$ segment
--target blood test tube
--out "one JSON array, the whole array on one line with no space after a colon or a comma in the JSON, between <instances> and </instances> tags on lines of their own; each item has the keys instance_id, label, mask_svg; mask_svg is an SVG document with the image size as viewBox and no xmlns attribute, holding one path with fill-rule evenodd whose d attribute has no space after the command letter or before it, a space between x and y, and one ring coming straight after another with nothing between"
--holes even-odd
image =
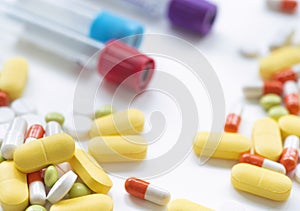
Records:
<instances>
[{"instance_id":1,"label":"blood test tube","mask_svg":"<svg viewBox=\"0 0 300 211\"><path fill-rule=\"evenodd\" d=\"M25 143L27 143L35 140L38 139L42 138L44 135L45 131L43 127L43 126L36 124L35 124L31 126L28 130L27 134L25 138Z\"/></svg>"},{"instance_id":2,"label":"blood test tube","mask_svg":"<svg viewBox=\"0 0 300 211\"><path fill-rule=\"evenodd\" d=\"M280 161L281 164L285 166L287 172L289 172L295 169L298 162L298 155L299 143L299 139L297 136L291 135L285 139L284 145L284 149L281 156Z\"/></svg>"},{"instance_id":3,"label":"blood test tube","mask_svg":"<svg viewBox=\"0 0 300 211\"><path fill-rule=\"evenodd\" d=\"M0 91L0 106L8 106L9 102L9 97L7 93L3 91Z\"/></svg>"},{"instance_id":4,"label":"blood test tube","mask_svg":"<svg viewBox=\"0 0 300 211\"><path fill-rule=\"evenodd\" d=\"M268 7L274 10L275 10L286 13L295 13L297 10L298 5L298 1L296 0L267 0L267 3Z\"/></svg>"},{"instance_id":5,"label":"blood test tube","mask_svg":"<svg viewBox=\"0 0 300 211\"><path fill-rule=\"evenodd\" d=\"M283 86L281 82L277 81L264 81L266 82L258 83L255 85L244 86L243 89L244 96L248 99L257 99L266 94L274 94L281 95L283 91Z\"/></svg>"},{"instance_id":6,"label":"blood test tube","mask_svg":"<svg viewBox=\"0 0 300 211\"><path fill-rule=\"evenodd\" d=\"M49 136L63 132L62 131L61 125L58 122L54 121L51 121L47 123L45 129L45 136Z\"/></svg>"},{"instance_id":7,"label":"blood test tube","mask_svg":"<svg viewBox=\"0 0 300 211\"><path fill-rule=\"evenodd\" d=\"M159 205L165 205L169 202L170 198L170 194L169 192L151 184L148 182L132 177L126 180L125 184L125 188L127 192L131 195L136 197L139 198L147 200Z\"/></svg>"},{"instance_id":8,"label":"blood test tube","mask_svg":"<svg viewBox=\"0 0 300 211\"><path fill-rule=\"evenodd\" d=\"M234 111L230 113L227 115L225 124L224 129L225 132L230 132L235 133L237 132L241 121L241 117L243 110L243 106L240 104L238 104L234 110Z\"/></svg>"},{"instance_id":9,"label":"blood test tube","mask_svg":"<svg viewBox=\"0 0 300 211\"><path fill-rule=\"evenodd\" d=\"M240 162L243 163L247 163L261 167L268 169L285 174L286 172L286 171L285 167L281 164L274 161L270 160L258 155L248 153L244 153L240 158Z\"/></svg>"},{"instance_id":10,"label":"blood test tube","mask_svg":"<svg viewBox=\"0 0 300 211\"><path fill-rule=\"evenodd\" d=\"M296 115L298 114L300 109L299 100L298 86L296 82L290 80L290 81L285 82L283 87L284 103L288 111L292 114Z\"/></svg>"},{"instance_id":11,"label":"blood test tube","mask_svg":"<svg viewBox=\"0 0 300 211\"><path fill-rule=\"evenodd\" d=\"M298 81L298 79L300 75L300 64L294 66L293 67L279 72L274 75L273 80L280 81L282 83L284 83L290 80L294 81Z\"/></svg>"},{"instance_id":12,"label":"blood test tube","mask_svg":"<svg viewBox=\"0 0 300 211\"><path fill-rule=\"evenodd\" d=\"M29 188L30 204L35 205L44 205L46 201L46 192L45 187L43 181L42 174L42 170L27 174L27 181Z\"/></svg>"}]
</instances>

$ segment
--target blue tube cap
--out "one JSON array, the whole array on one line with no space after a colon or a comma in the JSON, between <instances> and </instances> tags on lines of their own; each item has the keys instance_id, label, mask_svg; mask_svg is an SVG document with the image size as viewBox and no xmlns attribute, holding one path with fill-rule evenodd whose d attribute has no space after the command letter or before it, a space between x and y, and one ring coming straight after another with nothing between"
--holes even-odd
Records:
<instances>
[{"instance_id":1,"label":"blue tube cap","mask_svg":"<svg viewBox=\"0 0 300 211\"><path fill-rule=\"evenodd\" d=\"M121 41L123 41L129 45L138 48L142 40L142 35L144 30L142 25L132 20L129 20L106 11L101 11L92 22L90 29L90 37L101 42L105 43L110 40L115 39L120 39L125 38Z\"/></svg>"}]
</instances>

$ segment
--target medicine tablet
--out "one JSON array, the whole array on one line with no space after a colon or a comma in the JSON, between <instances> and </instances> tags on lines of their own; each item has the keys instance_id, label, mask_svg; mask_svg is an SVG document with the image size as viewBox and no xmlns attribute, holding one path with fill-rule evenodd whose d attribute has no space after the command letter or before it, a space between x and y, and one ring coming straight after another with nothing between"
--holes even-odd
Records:
<instances>
[{"instance_id":1,"label":"medicine tablet","mask_svg":"<svg viewBox=\"0 0 300 211\"><path fill-rule=\"evenodd\" d=\"M61 125L63 125L65 119L63 115L57 112L50 112L52 113L48 113L45 117L45 120L47 123L51 121L53 121L57 122Z\"/></svg>"},{"instance_id":2,"label":"medicine tablet","mask_svg":"<svg viewBox=\"0 0 300 211\"><path fill-rule=\"evenodd\" d=\"M35 113L36 111L36 109L32 102L28 99L23 98L19 98L19 99L14 100L11 105L11 108L15 111L16 115L22 115L30 113Z\"/></svg>"},{"instance_id":3,"label":"medicine tablet","mask_svg":"<svg viewBox=\"0 0 300 211\"><path fill-rule=\"evenodd\" d=\"M45 136L49 136L54 135L60 133L62 133L62 129L60 124L58 122L54 121L51 121L47 123L45 129Z\"/></svg>"},{"instance_id":4,"label":"medicine tablet","mask_svg":"<svg viewBox=\"0 0 300 211\"><path fill-rule=\"evenodd\" d=\"M50 187L48 188L52 187L55 184L59 177L58 176L58 172L55 166L53 165L51 165L47 167L44 173L44 185L45 183L46 187Z\"/></svg>"},{"instance_id":5,"label":"medicine tablet","mask_svg":"<svg viewBox=\"0 0 300 211\"><path fill-rule=\"evenodd\" d=\"M81 183L74 183L72 187L69 192L69 197L72 198L79 197L91 194L91 191L85 184Z\"/></svg>"},{"instance_id":6,"label":"medicine tablet","mask_svg":"<svg viewBox=\"0 0 300 211\"><path fill-rule=\"evenodd\" d=\"M67 118L63 127L65 132L72 136L72 137L81 139L82 138L88 138L88 134L91 127L93 123L92 119L88 118L90 117L79 115L75 115L72 117Z\"/></svg>"},{"instance_id":7,"label":"medicine tablet","mask_svg":"<svg viewBox=\"0 0 300 211\"><path fill-rule=\"evenodd\" d=\"M240 51L241 55L247 58L256 58L262 55L262 51L259 47L252 43L243 43L242 47L241 45L240 47Z\"/></svg>"},{"instance_id":8,"label":"medicine tablet","mask_svg":"<svg viewBox=\"0 0 300 211\"><path fill-rule=\"evenodd\" d=\"M214 210L203 206L194 202L184 199L177 199L172 201L169 204L167 210L170 211L214 211Z\"/></svg>"},{"instance_id":9,"label":"medicine tablet","mask_svg":"<svg viewBox=\"0 0 300 211\"><path fill-rule=\"evenodd\" d=\"M299 137L300 137L300 132L299 128L300 122L300 117L295 115L288 115L281 117L278 121L279 127L280 125L281 132L284 138L290 135L295 135Z\"/></svg>"},{"instance_id":10,"label":"medicine tablet","mask_svg":"<svg viewBox=\"0 0 300 211\"><path fill-rule=\"evenodd\" d=\"M14 119L15 115L14 111L8 107L0 107L0 124L7 123L9 123Z\"/></svg>"},{"instance_id":11,"label":"medicine tablet","mask_svg":"<svg viewBox=\"0 0 300 211\"><path fill-rule=\"evenodd\" d=\"M46 208L40 205L32 205L28 207L25 211L47 211Z\"/></svg>"}]
</instances>

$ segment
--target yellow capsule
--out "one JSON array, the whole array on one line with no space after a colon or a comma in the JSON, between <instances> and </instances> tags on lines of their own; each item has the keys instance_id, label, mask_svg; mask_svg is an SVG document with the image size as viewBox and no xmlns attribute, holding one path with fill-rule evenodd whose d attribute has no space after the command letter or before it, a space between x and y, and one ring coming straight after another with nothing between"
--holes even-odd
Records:
<instances>
[{"instance_id":1,"label":"yellow capsule","mask_svg":"<svg viewBox=\"0 0 300 211\"><path fill-rule=\"evenodd\" d=\"M177 200L173 200L168 206L168 211L214 211L214 210L203 206L195 203L191 201L184 199L175 199Z\"/></svg>"},{"instance_id":2,"label":"yellow capsule","mask_svg":"<svg viewBox=\"0 0 300 211\"><path fill-rule=\"evenodd\" d=\"M99 118L95 120L89 132L90 137L100 136L117 135L133 135L138 134L143 131L144 123L144 116L142 112L138 110L134 109L128 109L130 110L126 110L119 112L118 112Z\"/></svg>"},{"instance_id":3,"label":"yellow capsule","mask_svg":"<svg viewBox=\"0 0 300 211\"><path fill-rule=\"evenodd\" d=\"M276 50L266 57L262 58L260 61L260 75L264 80L271 79L278 72L288 68L299 63L300 63L300 47L292 46L286 46L288 47L283 47Z\"/></svg>"},{"instance_id":4,"label":"yellow capsule","mask_svg":"<svg viewBox=\"0 0 300 211\"><path fill-rule=\"evenodd\" d=\"M28 75L28 64L26 60L22 58L12 58L4 63L3 68L1 72L0 83L0 90L5 91L9 96L10 100L13 100L18 98L21 97L27 81Z\"/></svg>"},{"instance_id":5,"label":"yellow capsule","mask_svg":"<svg viewBox=\"0 0 300 211\"><path fill-rule=\"evenodd\" d=\"M289 196L292 188L292 183L290 179L286 175L267 169L256 166L249 164L241 163L236 165L232 168L231 175L231 180L232 184L236 189L276 201L282 201L286 200Z\"/></svg>"},{"instance_id":6,"label":"yellow capsule","mask_svg":"<svg viewBox=\"0 0 300 211\"><path fill-rule=\"evenodd\" d=\"M225 132L220 134L220 133L199 132L195 138L193 147L194 151L197 156L209 156L213 158L230 159L235 160L239 160L240 156L244 153L250 151L252 145L251 140L244 136L236 133L227 133Z\"/></svg>"},{"instance_id":7,"label":"yellow capsule","mask_svg":"<svg viewBox=\"0 0 300 211\"><path fill-rule=\"evenodd\" d=\"M284 138L290 135L295 135L299 137L300 137L300 132L299 128L300 124L300 117L295 115L288 115L281 117L278 122L279 126L281 130L282 135Z\"/></svg>"},{"instance_id":8,"label":"yellow capsule","mask_svg":"<svg viewBox=\"0 0 300 211\"><path fill-rule=\"evenodd\" d=\"M92 195L88 195L71 199L63 200L51 206L50 211L69 211L67 210L76 211L80 211L84 210L91 211L112 211L113 209L113 203L112 199L108 196L103 194L90 194Z\"/></svg>"},{"instance_id":9,"label":"yellow capsule","mask_svg":"<svg viewBox=\"0 0 300 211\"><path fill-rule=\"evenodd\" d=\"M27 182L26 174L25 174L21 172L16 169L13 161L3 161L0 165L0 200L2 207L5 211L23 211L28 205L28 198L29 198Z\"/></svg>"},{"instance_id":10,"label":"yellow capsule","mask_svg":"<svg viewBox=\"0 0 300 211\"><path fill-rule=\"evenodd\" d=\"M88 144L88 148L89 152L99 163L114 162L118 162L139 161L145 159L147 152L147 143L145 139L141 136L136 135L134 136L108 136L96 137L90 140Z\"/></svg>"},{"instance_id":11,"label":"yellow capsule","mask_svg":"<svg viewBox=\"0 0 300 211\"><path fill-rule=\"evenodd\" d=\"M255 153L271 160L276 161L278 160L283 150L281 136L279 127L276 121L270 118L263 118L256 121L253 126L252 133L252 138L254 146Z\"/></svg>"},{"instance_id":12,"label":"yellow capsule","mask_svg":"<svg viewBox=\"0 0 300 211\"><path fill-rule=\"evenodd\" d=\"M14 154L14 159L16 167L21 171L25 173L28 173L36 171L48 166L48 165L61 163L69 160L73 156L75 149L75 143L72 137L64 133L60 133L30 142L24 144L17 147Z\"/></svg>"},{"instance_id":13,"label":"yellow capsule","mask_svg":"<svg viewBox=\"0 0 300 211\"><path fill-rule=\"evenodd\" d=\"M76 149L75 152L74 156L72 158L69 162L73 169L88 187L93 191L97 193L102 193L106 194L110 189L113 185L111 180L101 167L94 159L94 158L84 151L80 149Z\"/></svg>"}]
</instances>

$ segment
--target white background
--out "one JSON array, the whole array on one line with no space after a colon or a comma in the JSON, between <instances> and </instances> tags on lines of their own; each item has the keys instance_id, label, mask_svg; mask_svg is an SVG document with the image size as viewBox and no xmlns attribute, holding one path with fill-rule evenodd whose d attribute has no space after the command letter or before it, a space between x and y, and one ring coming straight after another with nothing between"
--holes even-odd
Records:
<instances>
[{"instance_id":1,"label":"white background","mask_svg":"<svg viewBox=\"0 0 300 211\"><path fill-rule=\"evenodd\" d=\"M216 2L219 12L213 31L206 38L201 38L172 29L166 19L152 19L117 1L98 1L94 0L89 2L97 8L103 7L127 17L137 19L146 26L146 33L159 33L177 36L191 43L203 53L213 67L220 80L226 100L226 107L227 113L238 102L242 101L242 86L250 82L259 82L258 71L258 61L245 59L239 55L238 50L240 45L245 42L250 42L254 44L267 44L278 30L284 30L290 26L299 26L300 20L300 14L291 16L274 12L267 9L263 0L220 0ZM300 210L300 185L293 181L293 189L289 198L286 202L281 203L268 200L235 190L230 183L230 169L237 162L212 159L204 165L200 166L194 154L190 153L186 160L175 169L168 173L150 180L150 182L171 191L172 199L185 198L214 209L223 210L234 210L233 208L223 204L233 200L248 210ZM1 49L0 58L2 62L12 56L20 55L26 57L30 64L29 80L24 96L31 99L38 109L39 114L44 115L48 112L55 111L70 114L72 110L72 101L79 71L76 67L53 56L35 49L16 47L6 45ZM165 134L156 143L149 147L148 159L165 153L172 145L180 127L180 114L171 99L158 93L151 93L137 98L133 106L145 112L146 118L146 130L150 128L149 117L153 111L159 110L164 113L167 122ZM115 210L165 210L165 207L160 207L148 202L128 196L124 188L124 179L111 175L114 185L109 194L113 198ZM240 132L250 138L252 125L255 120L266 115L256 102L246 102ZM200 86L196 101L200 104L199 111L200 130L208 130L212 122L212 117L208 99L203 86L193 84L190 86ZM171 74L176 67L168 66L168 62L160 58L158 66ZM96 106L109 103L109 92L104 91L104 97L96 100ZM125 109L127 105L122 105L121 101L117 106L118 110ZM101 77L94 77L95 84ZM178 77L183 77L179 70Z\"/></svg>"}]
</instances>

